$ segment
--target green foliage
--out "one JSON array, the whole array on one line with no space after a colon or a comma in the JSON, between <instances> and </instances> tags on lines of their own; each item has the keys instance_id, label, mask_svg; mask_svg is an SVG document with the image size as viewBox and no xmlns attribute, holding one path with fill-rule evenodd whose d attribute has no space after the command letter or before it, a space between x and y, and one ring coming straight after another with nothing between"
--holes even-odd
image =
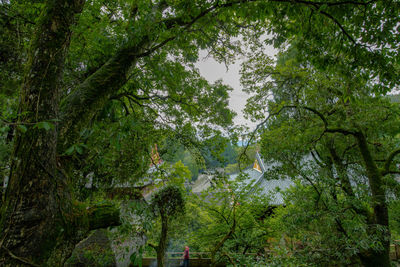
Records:
<instances>
[{"instance_id":1,"label":"green foliage","mask_svg":"<svg viewBox=\"0 0 400 267\"><path fill-rule=\"evenodd\" d=\"M217 126L226 127L231 124L234 113L228 109L228 92L232 89L220 82L211 84L201 77L193 63L197 61L199 48L211 47L217 49L222 45L212 39L220 32L239 32L234 27L222 29L208 24L206 20L200 18L198 29L207 30L210 36L201 35L195 30L190 32L180 28L179 24L187 23L211 3L157 3L142 1L129 2L96 0L87 2L77 24L72 26L72 36L68 55L63 72L63 81L60 85L61 102L58 122L39 122L33 127L49 130L57 126L59 137L58 151L63 160L74 165L67 168L75 188L81 192L89 174L93 173L94 181L97 187L110 187L113 181L122 182L139 180L146 173L149 164L151 148L168 136L174 136L183 143L215 135ZM2 75L0 90L0 118L10 122L18 121L17 94L23 80L23 70L26 64L27 50L37 19L45 4L39 2L24 1L2 3L0 18L1 26L1 62L0 67ZM136 51L140 54L168 38L172 39L145 56L132 57L130 51ZM200 164L190 156L186 156L186 162L196 178ZM103 72L105 63L119 57L127 62L119 62ZM16 128L22 133L29 129L22 121ZM14 129L10 128L8 136L12 138ZM230 50L239 49L238 45L230 46ZM75 116L77 121L72 122L68 119ZM107 83L103 80L111 80L114 84ZM0 129L7 126L1 122ZM92 74L103 73L93 78ZM225 34L226 42L231 38ZM173 23L176 15L177 26ZM107 75L116 75L109 79ZM79 113L84 108L86 113ZM77 102L72 101L76 95Z\"/></svg>"},{"instance_id":2,"label":"green foliage","mask_svg":"<svg viewBox=\"0 0 400 267\"><path fill-rule=\"evenodd\" d=\"M159 190L152 196L150 208L156 216L160 214L167 217L172 219L175 215L181 214L185 212L185 202L182 190L178 187L174 185L167 185Z\"/></svg>"},{"instance_id":3,"label":"green foliage","mask_svg":"<svg viewBox=\"0 0 400 267\"><path fill-rule=\"evenodd\" d=\"M11 146L9 138L10 132L10 128L9 126L5 126L2 128L0 128L0 175L1 177L5 177L9 170L9 161L11 153ZM3 181L2 179L1 183L2 185Z\"/></svg>"},{"instance_id":4,"label":"green foliage","mask_svg":"<svg viewBox=\"0 0 400 267\"><path fill-rule=\"evenodd\" d=\"M130 257L131 265L132 263L134 267L135 266L142 267L143 263L143 247L140 247L138 253L133 253Z\"/></svg>"},{"instance_id":5,"label":"green foliage","mask_svg":"<svg viewBox=\"0 0 400 267\"><path fill-rule=\"evenodd\" d=\"M399 46L398 32L395 31L398 20L399 4L396 0L391 2L379 1L377 3L371 4L360 3L347 5L331 4L324 5L321 3L311 8L306 6L298 8L293 8L285 4L278 5L269 10L269 27L275 34L273 39L266 41L277 46L286 45L288 40L291 44L296 43L298 50L297 58L308 61L320 70L330 72L335 69L341 69L341 74L350 76L355 73L377 82L372 85L376 93L383 93L391 91L398 83L398 63L399 55L395 48Z\"/></svg>"},{"instance_id":6,"label":"green foliage","mask_svg":"<svg viewBox=\"0 0 400 267\"><path fill-rule=\"evenodd\" d=\"M314 188L308 185L299 185L286 193L286 199L287 206L283 209L276 210L276 215L272 220L272 228L277 236L284 234L290 239L290 243L286 246L279 249L286 249L292 253L281 255L281 261L291 257L297 262L312 265L318 263L318 265L334 264L339 265L360 264L357 254L361 251L372 249L381 250L383 245L379 239L379 235L371 235L368 231L368 227L366 223L366 218L360 214L356 214L351 210L342 207L343 203L339 201L335 202L327 190L322 196L318 196ZM344 197L340 195L341 201L345 201ZM339 221L342 228L337 227ZM320 186L319 190L324 190Z\"/></svg>"},{"instance_id":7,"label":"green foliage","mask_svg":"<svg viewBox=\"0 0 400 267\"><path fill-rule=\"evenodd\" d=\"M200 196L193 195L189 201L191 208L189 210L195 213L196 221L191 224L192 229L188 237L188 242L193 249L201 251L208 251L215 256L217 256L216 260L226 260L225 253L231 254L236 253L231 256L239 263L245 260L238 254L253 252L262 252L265 245L265 241L269 234L267 228L266 214L268 209L268 197L260 194L257 189L254 189L253 183L248 181L248 177L239 176L237 181L233 181L217 183L215 188L211 188Z\"/></svg>"},{"instance_id":8,"label":"green foliage","mask_svg":"<svg viewBox=\"0 0 400 267\"><path fill-rule=\"evenodd\" d=\"M160 150L161 157L166 161L170 163L174 163L178 161L182 161L184 165L188 167L192 175L192 180L196 180L198 176L199 172L225 166L230 163L236 162L237 152L227 138L218 135L192 144L182 143L176 138L166 138Z\"/></svg>"},{"instance_id":9,"label":"green foliage","mask_svg":"<svg viewBox=\"0 0 400 267\"><path fill-rule=\"evenodd\" d=\"M363 260L363 254L382 253L387 261L388 257L389 230L384 218L388 214L376 215L378 205L385 211L387 201L383 195L396 194L398 183L394 182L389 170L397 171L390 167L398 163L398 159L388 157L399 144L397 115L400 107L378 94L371 78L364 75L363 71L349 72L344 71L351 61L343 51L336 55L335 64L323 68L314 61L312 54L305 55L304 47L295 38L286 52L281 52L278 62L275 66L262 52L253 55L244 66L242 79L248 91L256 93L247 103L246 111L257 119L265 120L260 132L261 153L271 162L279 162L267 175L279 178L292 177L300 180L296 189L287 196L287 207L284 211L279 223L285 227L282 232L287 234L303 246L302 252L293 254L300 262L311 264L322 264L335 263L341 265L353 264ZM331 50L326 50L326 56L331 56ZM365 137L367 145L361 145Z\"/></svg>"},{"instance_id":10,"label":"green foliage","mask_svg":"<svg viewBox=\"0 0 400 267\"><path fill-rule=\"evenodd\" d=\"M70 258L66 261L65 266L78 266L82 265L87 266L102 267L115 266L115 256L111 247L110 242L107 238L107 234L104 230L100 230L95 232L89 237L90 241L87 241L80 245L73 253Z\"/></svg>"},{"instance_id":11,"label":"green foliage","mask_svg":"<svg viewBox=\"0 0 400 267\"><path fill-rule=\"evenodd\" d=\"M19 1L17 2L9 1L1 3L0 22L0 99L6 97L8 104L7 108L15 108L15 104L18 91L17 89L21 82L23 77L24 65L26 63L27 51L29 46L29 42L31 38L31 33L33 30L43 6L42 1ZM2 106L2 116L4 116L4 110Z\"/></svg>"},{"instance_id":12,"label":"green foliage","mask_svg":"<svg viewBox=\"0 0 400 267\"><path fill-rule=\"evenodd\" d=\"M79 196L91 176L94 187L105 188L124 183L133 184L145 176L149 169L153 145L169 139L181 141L185 148L178 147L179 156L170 154L169 160L177 164L170 182L181 185L189 174L180 161L189 167L194 178L200 168L219 167L235 163L232 147L220 136L221 128L229 129L234 113L228 109L229 87L218 81L210 85L194 66L202 49L206 50L220 62L231 63L240 52L250 51L249 62L244 64L242 83L253 94L246 111L255 119L266 119L266 113L276 116L261 127L261 149L266 159L283 164L271 170L271 175L298 177L302 182L289 198L294 204L287 209L289 221L303 229L301 238L308 237L310 224L322 233L320 241L311 235L310 245L319 247L322 240L344 254L340 244L349 244L352 249L379 250L381 243L373 241L382 231L368 222L378 206L385 208L383 194L391 192L397 198L398 183L390 173L399 159L384 162L391 150L399 145L399 108L380 95L399 87L399 1L332 1L328 2L286 1L127 1L91 0L86 3L77 23L66 25L73 33L56 53L69 51L66 62L42 62L35 73L45 74L55 66L62 76L47 89L40 77L31 77L31 63L38 58L34 51L28 60L28 49L44 30L52 30L58 25L40 25L39 16L49 2L35 1L2 1L0 5L0 154L2 178L13 172L10 166L28 166L31 162L20 162L10 157L15 133L22 140L29 135L30 128L54 132L49 141L41 140L37 150L58 146L58 154L53 156L53 169L48 173L58 173L57 167ZM238 234L234 238L230 235L221 245L210 242L216 250L236 248L255 240L259 249L258 230L245 233L243 229L257 223L251 208L258 206L238 190L249 191L245 186L232 185L229 192L219 187L214 196L202 203L204 210L194 209L204 216L200 224L192 225L207 234L203 222L216 220L210 231L220 238L232 229ZM168 185L154 196L154 212L180 213L178 203L183 197L173 200L167 197L179 192ZM265 42L282 48L289 44L280 55L277 66L263 52ZM23 121L24 116L34 118L40 108L51 108L54 121ZM377 199L373 189L363 186L373 169L379 182L369 187L385 190ZM154 175L161 180L161 185L167 184L170 168L163 166ZM368 139L363 151L359 151L353 130ZM302 159L313 155L316 163L307 169ZM30 88L29 81L34 78L40 81L40 88ZM20 88L31 90L29 100L19 93ZM57 92L51 100L41 93L46 91ZM25 110L25 100L32 101L32 110ZM312 219L299 217L305 211L309 212ZM369 151L376 163L366 162ZM306 200L300 210L296 206L302 198ZM323 217L329 223L319 227ZM350 260L352 254L346 254L345 261ZM239 159L246 166L250 161ZM206 239L198 242L205 247ZM394 203L393 218L397 217ZM335 254L327 257L336 261ZM350 210L356 214L351 220ZM272 38L263 40L267 33ZM217 213L210 212L215 205ZM371 239L366 238L365 227L368 233ZM243 42L236 39L243 35ZM23 177L17 177L19 185ZM17 108L18 99L23 100Z\"/></svg>"},{"instance_id":13,"label":"green foliage","mask_svg":"<svg viewBox=\"0 0 400 267\"><path fill-rule=\"evenodd\" d=\"M393 239L397 241L400 240L400 202L397 198L396 200L391 201L389 205L389 211L390 219L389 224L390 222L390 228Z\"/></svg>"}]
</instances>

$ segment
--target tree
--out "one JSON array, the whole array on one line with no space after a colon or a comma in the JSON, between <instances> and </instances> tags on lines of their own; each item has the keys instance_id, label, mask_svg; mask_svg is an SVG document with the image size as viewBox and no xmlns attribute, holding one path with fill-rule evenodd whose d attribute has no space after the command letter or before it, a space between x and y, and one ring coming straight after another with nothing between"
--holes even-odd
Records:
<instances>
[{"instance_id":1,"label":"tree","mask_svg":"<svg viewBox=\"0 0 400 267\"><path fill-rule=\"evenodd\" d=\"M262 89L254 84L255 77L247 71L245 81L250 88L258 90L258 95L252 98L247 110L262 116L262 109L267 108L269 114L263 125L261 134L262 150L266 158L283 164L276 171L279 175L297 177L307 185L309 192L303 191L300 199L306 195L313 200L315 204L308 203L306 209L311 214L316 211L326 213L334 219L331 231L322 234L327 240L338 234L336 251L342 249L342 255L346 255L346 249L340 245L345 241L365 266L390 266L389 251L390 238L387 195L391 192L388 183L397 191L398 184L390 174L398 172L394 167L395 157L398 153L397 119L394 115L399 111L397 104L392 104L389 99L374 95L374 84L362 72L349 75L341 72L348 62L348 58L337 59L338 65L329 67L329 71L321 71L309 61L303 61L296 56L298 46L295 42L280 58L276 67L269 66L264 69L263 75L272 74L273 81L264 80ZM265 62L261 56L249 62L249 69L255 64ZM362 228L366 235L361 236L355 231ZM263 72L256 74L259 83ZM272 93L273 98L267 98L267 92ZM306 227L312 223L307 222L300 227ZM301 204L298 198L295 203Z\"/></svg>"},{"instance_id":2,"label":"tree","mask_svg":"<svg viewBox=\"0 0 400 267\"><path fill-rule=\"evenodd\" d=\"M337 178L341 184L340 193L336 191L336 183L330 182L334 189L330 197L340 199L342 194L351 199L363 199L352 185L352 179L364 177L369 186L369 193L363 191L363 196L371 194L372 198L368 201L369 208L351 207L355 213L365 217L371 235L377 236L382 247L378 248L363 249L358 255L366 266L390 266L388 218L385 183L393 180L388 177L393 170L392 165L397 149L392 150L397 144L392 125L397 122L386 111L396 112L397 108L379 96L396 88L399 81L396 70L399 58L398 47L398 32L394 31L399 20L398 9L393 12L391 8L398 8L399 3L378 1L373 4L366 2L352 2L353 11L341 9L339 2L323 3L309 2L307 8L287 11L287 17L273 16L269 25L276 34L272 41L278 46L284 44L292 46L282 56L275 69L271 59L264 55L262 45L254 39L249 38L255 48L243 72L243 82L249 91L256 94L249 103L247 111L255 118L266 121L258 127L262 129L263 150L266 157L285 163L285 175L299 176L312 185L318 185L308 174L302 173L304 157L311 157L314 152L316 162L321 163L327 177ZM347 235L339 219L336 224L341 234ZM323 192L316 186L317 204ZM301 20L304 27L300 31L297 25ZM354 26L363 21L365 27ZM266 77L271 77L274 81L268 81ZM366 19L365 14L374 20ZM385 123L391 121L391 126ZM282 140L282 136L289 137Z\"/></svg>"},{"instance_id":3,"label":"tree","mask_svg":"<svg viewBox=\"0 0 400 267\"><path fill-rule=\"evenodd\" d=\"M185 204L185 200L181 189L174 185L169 185L162 188L153 195L151 202L150 207L153 211L155 216L161 216L161 233L158 245L152 245L157 253L157 266L161 267L165 266L165 255L167 242L168 230L168 226L170 221L180 214L184 213Z\"/></svg>"},{"instance_id":4,"label":"tree","mask_svg":"<svg viewBox=\"0 0 400 267\"><path fill-rule=\"evenodd\" d=\"M172 44L167 52L157 53L151 58L145 58L189 29L195 22L209 13L215 12L218 6L199 7L193 13L177 12L174 18L171 13L164 19L168 5L163 1L156 3L135 3L129 6L117 3L109 6L99 0L86 7L79 23L75 26L78 16L82 11L86 1L48 1L37 8L41 11L34 35L30 40L29 58L25 67L26 71L20 98L19 111L16 124L19 130L14 140L14 149L11 161L9 181L1 213L1 263L16 265L43 264L57 265L63 263L75 244L89 229L82 228L74 221L80 221L75 217L69 186L75 182L71 176L71 165L68 157L59 157L67 150L79 143L80 133L111 98L128 97L129 103L141 107L145 116L156 110L157 104L164 105L164 109L155 111L153 118L174 119L176 124L189 127L188 118L209 123L225 124L230 121L230 112L226 109L227 87L221 84L210 85L194 71L186 71L181 63L188 63L191 53L180 59L176 53L186 49ZM117 18L118 31L124 29L124 36L118 35L117 49L98 58L94 62L87 58L77 59L84 46L78 47L75 43L87 38L83 29L97 18L95 12L100 16L101 23L94 27L97 31L107 19L115 18L115 11L124 14ZM135 82L142 81L141 87L128 78L140 69L142 74L158 67L158 62L163 61L167 69L152 72L153 77L135 76ZM198 106L208 102L212 98L217 105L202 109L202 113L196 113ZM16 6L11 3L1 4L12 10ZM166 60L168 54L176 56L176 61ZM72 40L72 52L67 60L67 54ZM109 8L107 15L101 14L103 8ZM177 5L176 10L191 8ZM125 87L134 88L128 93L124 92ZM190 44L193 38L183 43ZM133 106L129 112L137 110ZM149 103L154 105L146 109ZM169 70L174 69L174 76ZM84 216L90 215L82 211ZM71 37L72 29L75 34Z\"/></svg>"},{"instance_id":5,"label":"tree","mask_svg":"<svg viewBox=\"0 0 400 267\"><path fill-rule=\"evenodd\" d=\"M1 226L2 231L1 238L2 256L0 262L10 264L26 264L30 262L27 258L35 254L35 262L42 262L51 256L44 250L45 246L53 246L49 240L55 240L59 233L62 220L59 208L61 205L64 211L72 209L71 203L58 203L70 198L63 181L58 182L57 163L57 128L45 129L31 125L36 123L54 121L58 116L59 93L63 67L71 34L70 27L76 20L76 14L81 12L84 1L75 1L70 3L66 1L50 2L44 10L38 23L38 32L32 40L26 74L21 92L21 101L18 108L24 112L19 119L26 125L30 126L26 132L20 131L16 136L11 166L9 181L2 207ZM61 197L56 197L60 193ZM67 233L69 229L64 229Z\"/></svg>"},{"instance_id":6,"label":"tree","mask_svg":"<svg viewBox=\"0 0 400 267\"><path fill-rule=\"evenodd\" d=\"M42 11L35 34L32 39L21 98L18 121L19 129L14 140L14 148L7 190L2 208L1 230L2 262L9 264L41 264L47 261L50 265L62 264L79 238L80 226L65 219L74 216L72 198L68 189L71 178L64 174L60 167L69 172L68 160L58 156L77 142L80 132L93 117L127 80L127 73L138 60L173 38L167 37L157 45L151 46L158 34L153 32L142 33L126 45L121 45L120 50L108 59L97 71L90 75L72 91L62 88L62 78L69 70L64 68L71 39L71 30L83 8L84 1L49 1L40 7ZM187 94L195 95L194 90L201 88L208 91L222 107L226 106L225 101L227 88L220 84L210 86L197 76L197 81L191 91L188 85L180 88ZM172 29L180 24L188 27L200 17L192 18L187 22L168 20L162 20L160 11L168 7L161 4L150 7L142 6L139 12L147 13L149 8L161 8L147 19L161 20L157 25ZM193 111L191 105L181 100L171 93L166 97L159 97L169 107L179 102L189 114ZM145 92L141 95L130 96L134 100L140 99L143 103L159 96ZM169 108L170 116L184 120L184 116L178 116L173 108ZM210 108L205 113L213 112L207 118L216 118L217 110ZM225 118L229 122L229 113L223 107ZM172 67L177 67L181 72L185 70L176 63ZM137 23L147 23L140 13L142 21ZM131 6L133 14L138 7ZM160 58L166 58L165 52ZM205 101L201 96L198 101ZM101 4L96 8L101 9Z\"/></svg>"}]
</instances>

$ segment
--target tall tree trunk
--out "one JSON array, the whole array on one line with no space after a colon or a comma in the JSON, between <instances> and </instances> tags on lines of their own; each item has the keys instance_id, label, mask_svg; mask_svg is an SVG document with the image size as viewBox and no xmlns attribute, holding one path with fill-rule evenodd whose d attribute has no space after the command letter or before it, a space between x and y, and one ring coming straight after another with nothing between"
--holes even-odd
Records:
<instances>
[{"instance_id":1,"label":"tall tree trunk","mask_svg":"<svg viewBox=\"0 0 400 267\"><path fill-rule=\"evenodd\" d=\"M373 212L372 218L370 218L371 222L370 234L377 235L383 247L383 249L379 251L373 250L369 250L362 254L360 257L363 263L367 267L377 266L386 267L390 267L391 265L389 253L390 251L390 239L389 222L388 209L386 201L386 193L384 187L382 174L381 173L372 157L367 141L363 133L359 132L355 134L360 151L365 164L368 179L371 192Z\"/></svg>"},{"instance_id":2,"label":"tall tree trunk","mask_svg":"<svg viewBox=\"0 0 400 267\"><path fill-rule=\"evenodd\" d=\"M84 0L48 0L39 20L37 30L32 40L26 72L21 92L19 109L20 115L19 122L27 127L27 131L17 133L13 152L8 185L1 211L0 236L0 265L13 266L38 264L43 265L51 255L60 233L64 231L63 208L70 206L66 185L57 171L56 151L57 147L57 126L50 129L40 129L38 122L54 121L58 118L60 89L60 84L65 58L68 50L71 33L70 26L76 21L76 15L82 11Z\"/></svg>"},{"instance_id":3,"label":"tall tree trunk","mask_svg":"<svg viewBox=\"0 0 400 267\"><path fill-rule=\"evenodd\" d=\"M161 214L161 222L162 224L161 235L159 243L157 247L157 265L158 267L162 267L166 266L165 261L165 256L167 240L168 228L168 217L162 213Z\"/></svg>"}]
</instances>

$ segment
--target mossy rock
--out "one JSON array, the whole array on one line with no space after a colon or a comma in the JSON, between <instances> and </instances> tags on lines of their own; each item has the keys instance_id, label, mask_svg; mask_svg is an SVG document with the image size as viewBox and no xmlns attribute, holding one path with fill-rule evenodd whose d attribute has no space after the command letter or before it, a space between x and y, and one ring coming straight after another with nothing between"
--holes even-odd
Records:
<instances>
[{"instance_id":1,"label":"mossy rock","mask_svg":"<svg viewBox=\"0 0 400 267\"><path fill-rule=\"evenodd\" d=\"M108 238L106 230L100 229L92 232L90 236L84 240L79 243L75 248L70 258L66 261L65 266L68 267L79 267L83 266L104 267L112 267L116 266L115 256L111 247L110 242Z\"/></svg>"}]
</instances>

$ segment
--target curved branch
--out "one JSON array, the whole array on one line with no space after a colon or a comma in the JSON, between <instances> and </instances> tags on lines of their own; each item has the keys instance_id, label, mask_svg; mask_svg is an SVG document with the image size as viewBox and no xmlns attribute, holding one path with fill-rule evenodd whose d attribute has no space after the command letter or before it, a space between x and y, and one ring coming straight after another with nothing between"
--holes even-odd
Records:
<instances>
[{"instance_id":1,"label":"curved branch","mask_svg":"<svg viewBox=\"0 0 400 267\"><path fill-rule=\"evenodd\" d=\"M323 122L326 129L328 127L328 123L326 119L322 113L315 109L307 106L302 106L288 105L290 106L286 106L284 107L291 108L300 108L310 111L318 116Z\"/></svg>"},{"instance_id":2,"label":"curved branch","mask_svg":"<svg viewBox=\"0 0 400 267\"><path fill-rule=\"evenodd\" d=\"M293 105L286 105L288 106L284 106L276 112L268 115L266 119L256 126L255 130L252 132L250 138L245 147L245 148L239 157L239 163L238 161L239 169L240 171L241 169L240 162L244 155L246 155L246 152L249 146L255 137L256 132L263 126L268 122L271 117L279 115L285 108L302 108L312 112L318 116L323 122L324 123L325 131L327 130L328 124L327 120L326 119L323 115L322 113L315 109L310 107Z\"/></svg>"},{"instance_id":3,"label":"curved branch","mask_svg":"<svg viewBox=\"0 0 400 267\"><path fill-rule=\"evenodd\" d=\"M375 1L373 0L368 2L352 1L331 2L327 1L323 2L324 1L317 2L307 1L297 0L296 3L300 3L309 5L320 6L324 5L331 6L346 5L348 4L365 6Z\"/></svg>"},{"instance_id":4,"label":"curved branch","mask_svg":"<svg viewBox=\"0 0 400 267\"><path fill-rule=\"evenodd\" d=\"M359 132L355 132L341 128L329 128L325 129L325 132L332 133L340 133L344 135L352 135L356 137L358 133Z\"/></svg>"},{"instance_id":5,"label":"curved branch","mask_svg":"<svg viewBox=\"0 0 400 267\"><path fill-rule=\"evenodd\" d=\"M318 153L315 149L315 152L314 154L314 152L314 151L311 151L311 156L312 156L314 160L317 164L318 165L322 168L323 168L325 167L323 162L319 160L317 156L318 155ZM317 155L315 155L315 153L317 153Z\"/></svg>"},{"instance_id":6,"label":"curved branch","mask_svg":"<svg viewBox=\"0 0 400 267\"><path fill-rule=\"evenodd\" d=\"M390 170L390 166L393 161L394 157L398 155L399 153L400 155L400 149L395 149L397 150L392 151L386 161L384 166L384 170L382 174L383 175L385 175L391 173L397 173L395 172L391 172Z\"/></svg>"},{"instance_id":7,"label":"curved branch","mask_svg":"<svg viewBox=\"0 0 400 267\"><path fill-rule=\"evenodd\" d=\"M325 5L329 7L336 6L352 4L353 5L366 6L374 2L374 0L372 0L368 2L350 1L334 2L322 2L302 1L303 0L292 1L288 0L290 1L283 1L286 2L293 2L310 6L314 7L318 12L333 21L340 29L345 36L355 45L357 45L357 43L355 39L351 36L340 22L334 17L330 14L322 10L318 10L324 5Z\"/></svg>"},{"instance_id":8,"label":"curved branch","mask_svg":"<svg viewBox=\"0 0 400 267\"><path fill-rule=\"evenodd\" d=\"M226 252L223 252L223 255L227 257L231 264L235 267L237 266L235 262L234 263L234 259Z\"/></svg>"},{"instance_id":9,"label":"curved branch","mask_svg":"<svg viewBox=\"0 0 400 267\"><path fill-rule=\"evenodd\" d=\"M320 13L324 15L330 19L340 28L342 32L352 43L356 45L357 43L353 37L347 32L343 26L338 20L328 13L324 11L320 11Z\"/></svg>"},{"instance_id":10,"label":"curved branch","mask_svg":"<svg viewBox=\"0 0 400 267\"><path fill-rule=\"evenodd\" d=\"M261 127L267 123L272 116L276 116L280 114L284 108L294 108L298 109L301 108L309 111L315 114L321 119L324 124L325 129L324 132L333 133L341 133L345 135L351 135L355 136L359 133L357 132L341 128L328 128L328 122L324 115L320 112L314 108L306 106L290 105L286 105L288 106L283 106L281 109L274 113L268 115L266 119L256 126L255 130L252 132L249 140L243 152L240 156L239 158L240 160L243 156L248 148L251 142L254 138L256 133ZM240 168L240 161L239 159L239 170Z\"/></svg>"},{"instance_id":11,"label":"curved branch","mask_svg":"<svg viewBox=\"0 0 400 267\"><path fill-rule=\"evenodd\" d=\"M124 85L128 80L126 75L130 68L142 57L148 56L178 37L182 32L186 31L201 18L215 10L229 7L237 4L256 1L257 0L240 0L221 4L217 3L211 7L202 11L201 13L194 17L189 21L185 21L180 18L170 19L176 21L167 26L167 30L176 26L183 26L183 29L176 34L154 45L155 41L150 33L142 37L142 39L134 45L122 48L95 72L91 75L70 94L62 101L60 117L61 121L59 129L61 144L67 145L74 142L80 129L86 125L104 105L116 91ZM166 21L162 21L157 24L167 23Z\"/></svg>"},{"instance_id":12,"label":"curved branch","mask_svg":"<svg viewBox=\"0 0 400 267\"><path fill-rule=\"evenodd\" d=\"M223 214L216 209L209 207L208 208L209 210L214 212L220 216L221 216L224 221L229 225L230 223L226 217L223 215L225 214Z\"/></svg>"},{"instance_id":13,"label":"curved branch","mask_svg":"<svg viewBox=\"0 0 400 267\"><path fill-rule=\"evenodd\" d=\"M285 107L290 108L301 108L310 111L315 114L322 120L324 124L325 130L324 132L333 133L341 133L345 135L351 135L355 136L359 133L354 131L353 131L342 128L328 128L328 122L322 113L315 109L307 106L297 106L291 105L293 106L288 105L290 106L284 106L285 109Z\"/></svg>"}]
</instances>

